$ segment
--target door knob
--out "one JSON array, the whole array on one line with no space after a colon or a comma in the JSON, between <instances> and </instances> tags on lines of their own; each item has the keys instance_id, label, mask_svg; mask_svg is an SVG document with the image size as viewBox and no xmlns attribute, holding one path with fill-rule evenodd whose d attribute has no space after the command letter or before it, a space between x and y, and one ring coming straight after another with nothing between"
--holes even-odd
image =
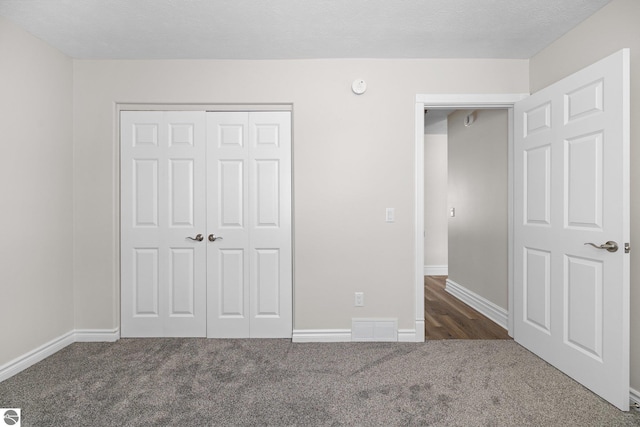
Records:
<instances>
[{"instance_id":1,"label":"door knob","mask_svg":"<svg viewBox=\"0 0 640 427\"><path fill-rule=\"evenodd\" d=\"M618 244L614 241L607 241L607 242L599 246L593 243L585 243L585 245L590 245L598 249L604 249L612 253L617 251L618 249Z\"/></svg>"},{"instance_id":2,"label":"door knob","mask_svg":"<svg viewBox=\"0 0 640 427\"><path fill-rule=\"evenodd\" d=\"M215 234L211 234L208 236L208 240L212 242L216 241L217 240L221 240L224 238L215 236Z\"/></svg>"},{"instance_id":3,"label":"door knob","mask_svg":"<svg viewBox=\"0 0 640 427\"><path fill-rule=\"evenodd\" d=\"M202 234L197 234L195 238L188 236L187 238L192 240L195 241L199 241L199 242L204 240L204 238Z\"/></svg>"}]
</instances>

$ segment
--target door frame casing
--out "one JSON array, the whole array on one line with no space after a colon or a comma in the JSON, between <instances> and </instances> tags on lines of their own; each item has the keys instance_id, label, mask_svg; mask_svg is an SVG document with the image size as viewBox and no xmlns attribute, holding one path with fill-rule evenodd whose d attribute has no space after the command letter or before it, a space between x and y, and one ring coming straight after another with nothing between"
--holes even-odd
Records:
<instances>
[{"instance_id":1,"label":"door frame casing","mask_svg":"<svg viewBox=\"0 0 640 427\"><path fill-rule=\"evenodd\" d=\"M294 214L295 208L294 156L294 110L292 102L286 103L251 104L245 103L155 103L133 102L116 102L113 106L113 143L115 148L112 161L114 173L113 184L113 207L114 211L113 246L114 257L113 262L113 270L117 281L113 291L114 304L113 313L117 325L115 341L121 338L121 289L122 285L121 272L121 166L120 115L121 111L195 111L216 112L239 111L251 112L272 111L285 111L291 113L291 214L292 290L292 334L295 327L295 216Z\"/></svg>"},{"instance_id":2,"label":"door frame casing","mask_svg":"<svg viewBox=\"0 0 640 427\"><path fill-rule=\"evenodd\" d=\"M508 113L508 248L508 278L508 330L509 336L513 336L513 204L514 197L513 178L513 108L515 103L529 96L529 93L507 93L505 94L416 94L415 101L415 193L414 197L415 213L414 232L415 244L414 248L415 258L414 268L415 280L415 340L422 343L425 339L424 300L424 215L425 211L424 202L424 113L425 109L506 109Z\"/></svg>"}]
</instances>

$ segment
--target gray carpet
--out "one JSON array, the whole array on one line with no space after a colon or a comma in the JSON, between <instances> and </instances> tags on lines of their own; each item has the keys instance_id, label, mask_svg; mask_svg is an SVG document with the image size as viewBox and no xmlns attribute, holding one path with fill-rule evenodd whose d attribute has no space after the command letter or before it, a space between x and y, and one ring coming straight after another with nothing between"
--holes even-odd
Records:
<instances>
[{"instance_id":1,"label":"gray carpet","mask_svg":"<svg viewBox=\"0 0 640 427\"><path fill-rule=\"evenodd\" d=\"M287 340L126 339L113 343L76 343L0 384L0 407L21 407L24 426L228 426L273 425L336 426L340 425L393 426L640 426L640 413L619 411L512 341L430 341L426 343L364 343L294 344Z\"/></svg>"}]
</instances>

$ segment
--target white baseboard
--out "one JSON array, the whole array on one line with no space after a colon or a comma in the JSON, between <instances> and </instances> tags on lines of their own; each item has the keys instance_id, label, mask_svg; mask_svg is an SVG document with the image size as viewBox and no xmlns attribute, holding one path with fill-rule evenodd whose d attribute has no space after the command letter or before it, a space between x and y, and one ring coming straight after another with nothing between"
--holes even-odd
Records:
<instances>
[{"instance_id":1,"label":"white baseboard","mask_svg":"<svg viewBox=\"0 0 640 427\"><path fill-rule=\"evenodd\" d=\"M425 322L424 315L420 318L416 319L415 324L414 338L414 342L425 342Z\"/></svg>"},{"instance_id":2,"label":"white baseboard","mask_svg":"<svg viewBox=\"0 0 640 427\"><path fill-rule=\"evenodd\" d=\"M640 391L633 389L635 388L630 388L630 401L634 403L640 405Z\"/></svg>"},{"instance_id":3,"label":"white baseboard","mask_svg":"<svg viewBox=\"0 0 640 427\"><path fill-rule=\"evenodd\" d=\"M74 342L74 330L67 333L44 344L37 348L1 366L0 367L0 382L1 382L13 376L52 355Z\"/></svg>"},{"instance_id":4,"label":"white baseboard","mask_svg":"<svg viewBox=\"0 0 640 427\"><path fill-rule=\"evenodd\" d=\"M119 339L119 328L111 330L72 330L13 360L1 366L0 367L0 382L1 382L15 375L61 350L67 346L75 342L112 342Z\"/></svg>"},{"instance_id":5,"label":"white baseboard","mask_svg":"<svg viewBox=\"0 0 640 427\"><path fill-rule=\"evenodd\" d=\"M120 337L119 327L114 329L106 330L99 330L95 329L87 330L75 330L75 342L116 342Z\"/></svg>"},{"instance_id":6,"label":"white baseboard","mask_svg":"<svg viewBox=\"0 0 640 427\"><path fill-rule=\"evenodd\" d=\"M397 341L400 342L416 342L416 336L415 329L399 329L397 335Z\"/></svg>"},{"instance_id":7,"label":"white baseboard","mask_svg":"<svg viewBox=\"0 0 640 427\"><path fill-rule=\"evenodd\" d=\"M427 276L447 276L448 274L448 265L425 265L424 268L424 275Z\"/></svg>"},{"instance_id":8,"label":"white baseboard","mask_svg":"<svg viewBox=\"0 0 640 427\"><path fill-rule=\"evenodd\" d=\"M447 279L446 282L445 291L454 296L463 302L476 310L506 330L508 329L508 312L504 308L500 307L481 296L467 289L461 285L451 280Z\"/></svg>"},{"instance_id":9,"label":"white baseboard","mask_svg":"<svg viewBox=\"0 0 640 427\"><path fill-rule=\"evenodd\" d=\"M351 342L351 329L304 329L302 330L293 330L292 339L293 342L303 343L314 342Z\"/></svg>"}]
</instances>

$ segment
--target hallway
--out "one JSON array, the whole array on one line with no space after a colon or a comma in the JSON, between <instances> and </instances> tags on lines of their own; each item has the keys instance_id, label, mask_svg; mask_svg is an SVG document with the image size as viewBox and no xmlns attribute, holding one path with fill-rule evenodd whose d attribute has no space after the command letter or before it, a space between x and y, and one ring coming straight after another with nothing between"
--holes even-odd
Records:
<instances>
[{"instance_id":1,"label":"hallway","mask_svg":"<svg viewBox=\"0 0 640 427\"><path fill-rule=\"evenodd\" d=\"M429 340L450 339L512 339L508 336L507 331L489 319L445 291L445 284L447 276L425 276L425 339Z\"/></svg>"}]
</instances>

